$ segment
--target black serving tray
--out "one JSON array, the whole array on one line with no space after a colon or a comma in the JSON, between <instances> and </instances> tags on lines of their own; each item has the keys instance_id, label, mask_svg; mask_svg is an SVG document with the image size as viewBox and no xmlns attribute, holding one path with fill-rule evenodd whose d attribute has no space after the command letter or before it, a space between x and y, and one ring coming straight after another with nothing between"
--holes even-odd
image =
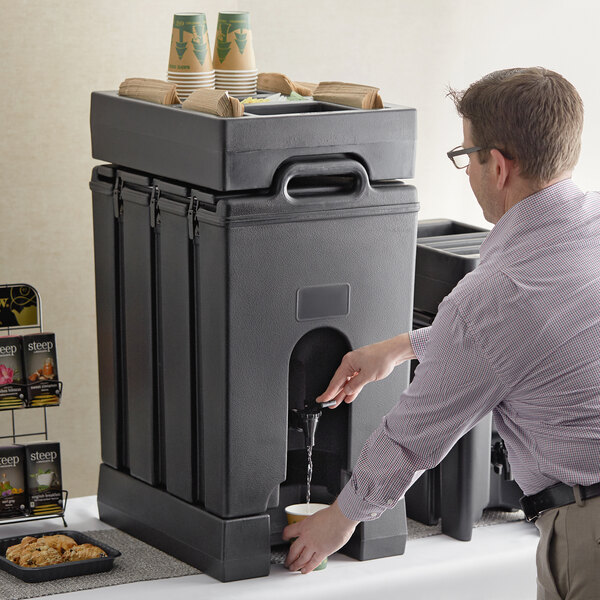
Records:
<instances>
[{"instance_id":1,"label":"black serving tray","mask_svg":"<svg viewBox=\"0 0 600 600\"><path fill-rule=\"evenodd\" d=\"M49 532L42 532L0 539L0 568L14 576L28 583L35 583L75 576L85 575L108 571L113 567L114 559L122 554L119 551L80 532L69 530L60 530ZM6 558L6 549L18 543L27 535L38 538L43 536L60 535L68 536L74 539L78 544L89 543L99 547L106 552L107 557L93 559L32 568L19 566Z\"/></svg>"}]
</instances>

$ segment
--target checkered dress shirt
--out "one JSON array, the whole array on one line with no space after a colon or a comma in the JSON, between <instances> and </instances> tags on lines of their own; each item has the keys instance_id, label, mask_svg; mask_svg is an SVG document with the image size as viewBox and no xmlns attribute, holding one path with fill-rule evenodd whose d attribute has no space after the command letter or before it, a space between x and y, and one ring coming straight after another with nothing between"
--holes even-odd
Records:
<instances>
[{"instance_id":1,"label":"checkered dress shirt","mask_svg":"<svg viewBox=\"0 0 600 600\"><path fill-rule=\"evenodd\" d=\"M398 502L419 470L433 468L449 452L457 440L492 410L495 424L506 445L515 480L528 496L556 483L591 485L600 481L600 193L584 193L568 178L522 200L503 215L481 246L479 265L442 301L432 326L409 333L419 363L412 383L365 444L351 478L337 499L344 515L355 520L372 520Z\"/></svg>"}]
</instances>

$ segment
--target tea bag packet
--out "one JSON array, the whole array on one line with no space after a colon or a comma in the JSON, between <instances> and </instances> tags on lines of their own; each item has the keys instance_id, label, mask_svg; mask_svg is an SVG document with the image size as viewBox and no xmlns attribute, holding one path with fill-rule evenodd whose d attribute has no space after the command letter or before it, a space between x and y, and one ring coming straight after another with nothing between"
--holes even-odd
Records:
<instances>
[{"instance_id":1,"label":"tea bag packet","mask_svg":"<svg viewBox=\"0 0 600 600\"><path fill-rule=\"evenodd\" d=\"M177 87L175 83L167 82L160 80L145 78L128 78L121 83L119 87L119 95L165 105L179 104L180 100L177 94Z\"/></svg>"},{"instance_id":2,"label":"tea bag packet","mask_svg":"<svg viewBox=\"0 0 600 600\"><path fill-rule=\"evenodd\" d=\"M320 82L313 95L314 100L329 102L349 106L362 109L378 109L383 108L383 103L379 93L379 88L357 84L338 82Z\"/></svg>"},{"instance_id":3,"label":"tea bag packet","mask_svg":"<svg viewBox=\"0 0 600 600\"><path fill-rule=\"evenodd\" d=\"M237 99L229 96L228 91L208 89L201 89L192 93L182 104L182 109L206 113L222 117L241 117L244 113L244 105Z\"/></svg>"},{"instance_id":4,"label":"tea bag packet","mask_svg":"<svg viewBox=\"0 0 600 600\"><path fill-rule=\"evenodd\" d=\"M24 374L22 362L22 340L20 336L8 336L4 337L0 337L0 410L3 410L23 407L25 398Z\"/></svg>"},{"instance_id":5,"label":"tea bag packet","mask_svg":"<svg viewBox=\"0 0 600 600\"><path fill-rule=\"evenodd\" d=\"M59 394L60 384L58 379L57 360L55 337L53 333L28 334L23 336L23 363L27 386L27 399L29 406L57 405L60 401Z\"/></svg>"},{"instance_id":6,"label":"tea bag packet","mask_svg":"<svg viewBox=\"0 0 600 600\"><path fill-rule=\"evenodd\" d=\"M60 448L60 444L55 442L38 442L25 445L25 469L27 478L28 502L30 511L33 516L58 513L62 511L62 482Z\"/></svg>"},{"instance_id":7,"label":"tea bag packet","mask_svg":"<svg viewBox=\"0 0 600 600\"><path fill-rule=\"evenodd\" d=\"M278 92L288 96L294 93L304 96L311 96L318 84L314 84L303 82L294 82L285 75L280 73L259 73L258 78L257 89L263 91Z\"/></svg>"},{"instance_id":8,"label":"tea bag packet","mask_svg":"<svg viewBox=\"0 0 600 600\"><path fill-rule=\"evenodd\" d=\"M8 446L0 447L0 519L13 516L24 516L26 507L25 462L25 448L21 445L12 445Z\"/></svg>"}]
</instances>

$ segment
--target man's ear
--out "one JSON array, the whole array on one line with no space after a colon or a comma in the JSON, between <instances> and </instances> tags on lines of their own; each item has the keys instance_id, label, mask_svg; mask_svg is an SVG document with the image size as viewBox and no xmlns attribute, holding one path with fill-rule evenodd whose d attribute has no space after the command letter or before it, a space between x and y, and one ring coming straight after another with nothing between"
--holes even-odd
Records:
<instances>
[{"instance_id":1,"label":"man's ear","mask_svg":"<svg viewBox=\"0 0 600 600\"><path fill-rule=\"evenodd\" d=\"M490 154L493 166L493 170L495 177L497 190L503 190L509 178L510 173L515 168L514 161L507 159L498 149L491 149Z\"/></svg>"}]
</instances>

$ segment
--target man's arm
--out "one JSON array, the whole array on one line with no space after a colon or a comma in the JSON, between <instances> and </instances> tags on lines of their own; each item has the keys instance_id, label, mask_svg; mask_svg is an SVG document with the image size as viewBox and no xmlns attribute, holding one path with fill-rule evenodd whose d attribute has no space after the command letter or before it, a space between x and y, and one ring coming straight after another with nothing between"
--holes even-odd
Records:
<instances>
[{"instance_id":1,"label":"man's arm","mask_svg":"<svg viewBox=\"0 0 600 600\"><path fill-rule=\"evenodd\" d=\"M384 418L381 425L370 437L364 446L351 478L338 497L337 506L347 520L355 521L374 520L385 510L394 507L410 485L416 472L436 466L448 452L459 438L506 397L507 390L480 344L451 301L444 301L440 306L434 325L421 335L428 336L427 351L416 371L414 381L401 396L399 402ZM305 555L317 553L317 546L304 538L305 527L312 537L320 535L312 528L312 517L300 522L296 534ZM305 570L295 559L294 566ZM324 523L320 523L320 529L326 530ZM326 512L322 519L329 518Z\"/></svg>"},{"instance_id":2,"label":"man's arm","mask_svg":"<svg viewBox=\"0 0 600 600\"><path fill-rule=\"evenodd\" d=\"M365 385L371 382L380 380L388 376L396 366L417 356L411 343L411 334L403 333L393 338L356 349L346 354L324 393L315 399L318 403L335 400L336 404L330 408L335 408L342 402L350 403L354 401Z\"/></svg>"},{"instance_id":3,"label":"man's arm","mask_svg":"<svg viewBox=\"0 0 600 600\"><path fill-rule=\"evenodd\" d=\"M465 322L452 301L446 300L441 304L434 325L422 335L427 336L427 350L416 370L413 381L394 408L384 417L381 425L369 438L362 450L350 480L338 497L338 504L346 517L360 521L375 519L385 510L394 506L410 486L417 471L435 467L451 449L458 439L501 402L507 392L507 388L497 374L472 330Z\"/></svg>"},{"instance_id":4,"label":"man's arm","mask_svg":"<svg viewBox=\"0 0 600 600\"><path fill-rule=\"evenodd\" d=\"M411 346L413 349L416 359L422 362L428 345L431 331L431 326L412 330L408 335L409 335Z\"/></svg>"}]
</instances>

